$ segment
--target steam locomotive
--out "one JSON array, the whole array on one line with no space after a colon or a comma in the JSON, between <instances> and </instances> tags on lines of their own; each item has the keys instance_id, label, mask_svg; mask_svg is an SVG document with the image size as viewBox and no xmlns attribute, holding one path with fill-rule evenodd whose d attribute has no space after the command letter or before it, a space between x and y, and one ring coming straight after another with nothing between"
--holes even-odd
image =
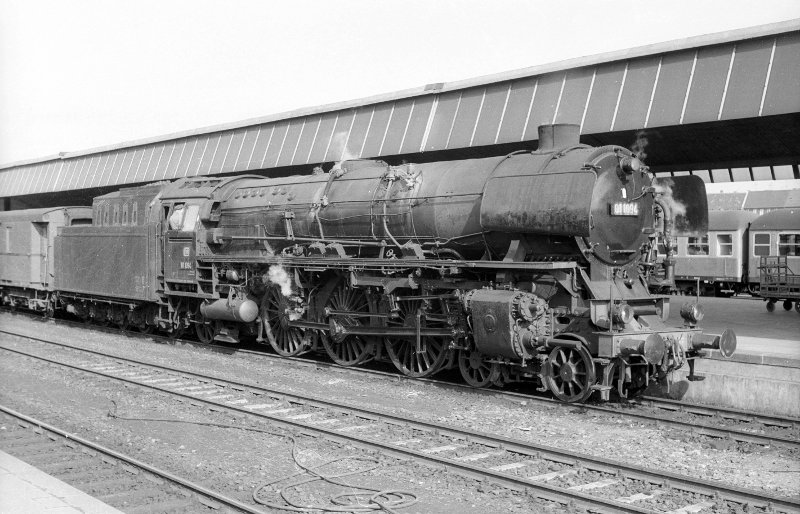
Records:
<instances>
[{"instance_id":1,"label":"steam locomotive","mask_svg":"<svg viewBox=\"0 0 800 514\"><path fill-rule=\"evenodd\" d=\"M672 371L688 363L692 377L694 360L713 348L728 358L735 351L736 337L730 329L719 335L706 334L697 327L703 308L689 303L680 310L685 326L667 327L668 297L651 295L639 269L658 234L703 233L708 222L702 182L658 182L633 152L619 146L592 147L580 144L577 125L547 125L539 128L539 148L498 157L394 166L375 160L349 160L306 176L267 179L259 176L194 177L120 190L94 199L91 226L62 226L54 243L54 283L46 303L84 318L176 334L191 328L200 340L238 342L242 336L254 337L285 357L322 350L340 365L355 366L373 359L387 360L409 377L425 377L456 366L469 386L480 387L531 380L563 402L583 402L596 390L604 400L614 391L624 396L657 380L668 381ZM13 284L2 282L3 300L14 302Z\"/></svg>"}]
</instances>

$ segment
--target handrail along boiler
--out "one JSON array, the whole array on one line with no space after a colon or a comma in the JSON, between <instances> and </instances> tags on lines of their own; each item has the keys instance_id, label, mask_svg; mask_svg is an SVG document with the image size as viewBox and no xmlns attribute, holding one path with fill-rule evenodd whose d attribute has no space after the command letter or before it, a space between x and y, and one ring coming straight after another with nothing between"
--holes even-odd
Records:
<instances>
[{"instance_id":1,"label":"handrail along boiler","mask_svg":"<svg viewBox=\"0 0 800 514\"><path fill-rule=\"evenodd\" d=\"M158 268L137 282L151 292L129 303L130 313L141 324L176 330L193 325L201 340L234 340L248 332L286 356L314 350L325 351L340 365L357 365L372 359L388 359L404 374L421 378L457 365L468 384L479 387L532 379L563 401L584 401L596 390L606 400L612 388L625 395L703 355L702 349L715 348L730 357L737 343L732 331L710 336L696 326L703 312L696 304L683 308L684 327L667 327L668 297L651 295L638 269L656 232L657 216L665 216L663 193L647 168L629 150L616 146L592 147L580 144L576 125L540 126L540 148L499 157L391 166L381 161L353 160L337 163L330 171L284 178L242 177L192 177L161 185L149 205L149 222L157 224Z\"/></svg>"}]
</instances>

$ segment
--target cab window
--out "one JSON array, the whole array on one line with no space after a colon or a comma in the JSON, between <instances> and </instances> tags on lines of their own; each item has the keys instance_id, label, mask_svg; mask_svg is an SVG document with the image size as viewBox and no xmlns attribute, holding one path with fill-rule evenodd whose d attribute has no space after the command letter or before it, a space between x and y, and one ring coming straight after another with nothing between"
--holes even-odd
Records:
<instances>
[{"instance_id":1,"label":"cab window","mask_svg":"<svg viewBox=\"0 0 800 514\"><path fill-rule=\"evenodd\" d=\"M185 209L185 213L182 225L182 231L194 231L199 215L199 205L188 205Z\"/></svg>"},{"instance_id":2,"label":"cab window","mask_svg":"<svg viewBox=\"0 0 800 514\"><path fill-rule=\"evenodd\" d=\"M183 218L185 214L184 205L182 204L178 204L173 206L172 212L169 217L169 228L172 230L180 230L183 222Z\"/></svg>"},{"instance_id":3,"label":"cab window","mask_svg":"<svg viewBox=\"0 0 800 514\"><path fill-rule=\"evenodd\" d=\"M192 205L178 204L173 206L173 210L169 217L169 225L171 230L192 231L194 230L199 218L199 205Z\"/></svg>"}]
</instances>

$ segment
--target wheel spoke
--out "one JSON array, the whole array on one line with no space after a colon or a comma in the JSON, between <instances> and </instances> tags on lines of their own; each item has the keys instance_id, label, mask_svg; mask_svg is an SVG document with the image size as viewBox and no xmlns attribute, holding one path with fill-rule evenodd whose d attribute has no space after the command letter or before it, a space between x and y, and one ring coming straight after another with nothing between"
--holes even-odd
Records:
<instances>
[{"instance_id":1,"label":"wheel spoke","mask_svg":"<svg viewBox=\"0 0 800 514\"><path fill-rule=\"evenodd\" d=\"M353 366L363 363L372 356L372 346L364 336L350 335L339 337L325 335L322 341L327 354L336 363L345 366ZM342 280L328 298L327 304L332 310L349 312L370 313L370 303L365 290L350 287ZM364 320L370 319L352 315L337 315L334 319L343 326L355 326L367 324Z\"/></svg>"},{"instance_id":2,"label":"wheel spoke","mask_svg":"<svg viewBox=\"0 0 800 514\"><path fill-rule=\"evenodd\" d=\"M282 294L276 285L272 285L267 290L261 302L261 318L264 332L270 345L281 356L295 356L307 351L304 342L304 332L301 328L288 325L289 318L286 311L289 306L288 300Z\"/></svg>"},{"instance_id":3,"label":"wheel spoke","mask_svg":"<svg viewBox=\"0 0 800 514\"><path fill-rule=\"evenodd\" d=\"M582 347L575 348L571 347L557 347L550 352L549 361L544 378L545 384L559 400L567 402L579 402L585 400L592 392L591 387L595 382L594 364L588 351Z\"/></svg>"}]
</instances>

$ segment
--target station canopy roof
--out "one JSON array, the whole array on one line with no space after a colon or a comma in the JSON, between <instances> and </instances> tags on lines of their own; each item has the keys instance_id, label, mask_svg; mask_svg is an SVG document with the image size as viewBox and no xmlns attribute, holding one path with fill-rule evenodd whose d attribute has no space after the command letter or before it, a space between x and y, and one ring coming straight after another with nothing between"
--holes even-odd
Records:
<instances>
[{"instance_id":1,"label":"station canopy roof","mask_svg":"<svg viewBox=\"0 0 800 514\"><path fill-rule=\"evenodd\" d=\"M379 158L392 162L416 162L495 155L536 147L537 125L553 123L579 123L582 142L593 145L618 144L646 154L645 162L656 172L738 166L796 164L800 158L800 19L791 21L652 45L456 82L436 84L375 97L289 112L257 119L0 166L0 195L7 197L103 188L205 174L310 172L312 166L352 158Z\"/></svg>"}]
</instances>

